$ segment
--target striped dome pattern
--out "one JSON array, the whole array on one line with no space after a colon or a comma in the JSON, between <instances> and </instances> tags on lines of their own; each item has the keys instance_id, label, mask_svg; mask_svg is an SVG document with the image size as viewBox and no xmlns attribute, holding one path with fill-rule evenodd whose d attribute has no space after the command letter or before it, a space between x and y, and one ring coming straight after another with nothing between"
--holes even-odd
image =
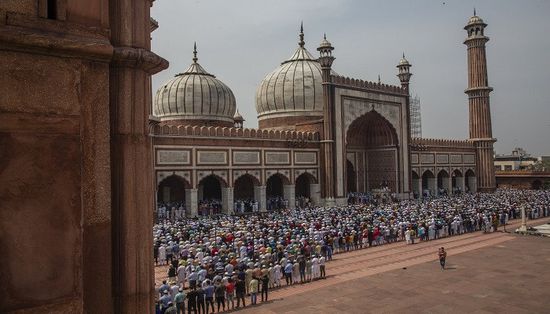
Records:
<instances>
[{"instance_id":1,"label":"striped dome pattern","mask_svg":"<svg viewBox=\"0 0 550 314\"><path fill-rule=\"evenodd\" d=\"M303 29L301 29L299 47L289 59L281 63L279 67L265 77L258 87L256 94L256 110L260 121L265 119L296 116L315 116L322 117L323 113L323 97L321 68L317 59L312 56L304 46L303 35Z\"/></svg>"},{"instance_id":2,"label":"striped dome pattern","mask_svg":"<svg viewBox=\"0 0 550 314\"><path fill-rule=\"evenodd\" d=\"M165 83L157 90L153 107L153 111L155 116L159 117L161 121L174 120L216 120L232 123L236 108L236 101L233 93L229 87L213 75L209 73L197 62L196 51L195 47L193 62L186 71L177 75L173 78Z\"/></svg>"}]
</instances>

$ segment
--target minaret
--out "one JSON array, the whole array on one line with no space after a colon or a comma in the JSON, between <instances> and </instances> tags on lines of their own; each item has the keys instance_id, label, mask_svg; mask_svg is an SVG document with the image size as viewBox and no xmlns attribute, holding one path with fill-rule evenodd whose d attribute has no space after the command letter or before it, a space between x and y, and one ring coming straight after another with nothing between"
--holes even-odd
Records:
<instances>
[{"instance_id":1,"label":"minaret","mask_svg":"<svg viewBox=\"0 0 550 314\"><path fill-rule=\"evenodd\" d=\"M474 144L476 148L477 180L477 190L481 192L493 192L496 188L494 168L493 143L497 141L492 136L491 115L490 108L489 95L492 90L488 85L488 80L485 45L489 39L484 33L484 28L487 26L480 17L477 16L474 8L474 15L469 20L467 24L464 28L467 32L467 38L463 43L467 45L468 77L468 87L465 91L469 99L469 138Z\"/></svg>"},{"instance_id":2,"label":"minaret","mask_svg":"<svg viewBox=\"0 0 550 314\"><path fill-rule=\"evenodd\" d=\"M402 57L397 66L398 70L398 74L397 75L401 83L402 88L406 91L407 95L406 101L406 105L407 119L406 118L407 126L407 143L411 143L411 119L410 100L410 96L409 85L412 74L409 70L412 66L405 57L404 51ZM408 192L412 191L412 175L409 168L409 179L406 186L404 192ZM411 152L408 148L408 160L411 160Z\"/></svg>"},{"instance_id":3,"label":"minaret","mask_svg":"<svg viewBox=\"0 0 550 314\"><path fill-rule=\"evenodd\" d=\"M331 55L334 48L327 40L325 33L324 38L317 49L320 53L319 62L321 66L323 93L323 102L324 106L323 121L323 138L321 143L323 166L323 172L321 188L321 197L325 199L325 205L330 206L334 205L335 190L336 186L335 181L335 167L334 154L335 150L334 133L334 108L332 99L331 76L331 67L335 58Z\"/></svg>"},{"instance_id":4,"label":"minaret","mask_svg":"<svg viewBox=\"0 0 550 314\"><path fill-rule=\"evenodd\" d=\"M403 52L402 58L397 66L398 70L398 74L397 75L401 83L403 89L405 89L408 94L409 90L409 84L412 73L410 73L410 67L413 67L412 66L407 60L404 53Z\"/></svg>"},{"instance_id":5,"label":"minaret","mask_svg":"<svg viewBox=\"0 0 550 314\"><path fill-rule=\"evenodd\" d=\"M237 110L233 118L234 122L234 127L237 128L241 128L241 130L244 126L244 122L245 120L239 112L238 109Z\"/></svg>"}]
</instances>

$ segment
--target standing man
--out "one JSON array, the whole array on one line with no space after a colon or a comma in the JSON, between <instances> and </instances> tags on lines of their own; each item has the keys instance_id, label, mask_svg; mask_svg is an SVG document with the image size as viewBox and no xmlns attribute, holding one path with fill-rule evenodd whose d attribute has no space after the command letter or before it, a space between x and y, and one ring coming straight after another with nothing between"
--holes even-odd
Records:
<instances>
[{"instance_id":1,"label":"standing man","mask_svg":"<svg viewBox=\"0 0 550 314\"><path fill-rule=\"evenodd\" d=\"M256 304L257 297L257 293L259 288L259 283L255 276L253 277L249 285L249 292L251 296L251 304L254 305Z\"/></svg>"},{"instance_id":2,"label":"standing man","mask_svg":"<svg viewBox=\"0 0 550 314\"><path fill-rule=\"evenodd\" d=\"M193 285L187 295L188 303L188 314L194 313L196 314L197 312L197 294L196 287Z\"/></svg>"},{"instance_id":3,"label":"standing man","mask_svg":"<svg viewBox=\"0 0 550 314\"><path fill-rule=\"evenodd\" d=\"M183 287L181 288L185 288L186 274L186 266L185 266L183 261L181 262L180 262L176 272L177 274L177 283Z\"/></svg>"},{"instance_id":4,"label":"standing man","mask_svg":"<svg viewBox=\"0 0 550 314\"><path fill-rule=\"evenodd\" d=\"M319 259L320 274L320 278L324 279L326 278L325 265L325 259L322 255Z\"/></svg>"},{"instance_id":5,"label":"standing man","mask_svg":"<svg viewBox=\"0 0 550 314\"><path fill-rule=\"evenodd\" d=\"M243 307L245 307L246 306L245 301L245 296L246 292L245 281L239 278L237 281L235 286L237 302L237 308L240 308L240 303L242 300Z\"/></svg>"},{"instance_id":6,"label":"standing man","mask_svg":"<svg viewBox=\"0 0 550 314\"><path fill-rule=\"evenodd\" d=\"M269 282L270 282L268 274L265 274L261 279L261 300L262 302L266 302L268 300L268 296ZM264 298L265 295L265 300Z\"/></svg>"},{"instance_id":7,"label":"standing man","mask_svg":"<svg viewBox=\"0 0 550 314\"><path fill-rule=\"evenodd\" d=\"M443 270L445 269L446 256L447 254L443 246L439 250L438 255L442 271Z\"/></svg>"},{"instance_id":8,"label":"standing man","mask_svg":"<svg viewBox=\"0 0 550 314\"><path fill-rule=\"evenodd\" d=\"M292 285L292 277L293 265L291 262L287 262L286 266L284 268L284 273L286 281L286 285Z\"/></svg>"},{"instance_id":9,"label":"standing man","mask_svg":"<svg viewBox=\"0 0 550 314\"><path fill-rule=\"evenodd\" d=\"M176 305L177 313L178 314L185 314L185 293L184 293L182 288L179 288L179 292L176 295L174 301Z\"/></svg>"}]
</instances>

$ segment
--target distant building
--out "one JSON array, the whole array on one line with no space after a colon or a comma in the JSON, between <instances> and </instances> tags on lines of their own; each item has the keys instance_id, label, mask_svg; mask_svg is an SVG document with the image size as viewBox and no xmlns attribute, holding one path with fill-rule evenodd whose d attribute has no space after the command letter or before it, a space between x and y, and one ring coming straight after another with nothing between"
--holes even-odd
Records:
<instances>
[{"instance_id":1,"label":"distant building","mask_svg":"<svg viewBox=\"0 0 550 314\"><path fill-rule=\"evenodd\" d=\"M494 159L495 170L502 171L523 170L532 168L537 162L538 158L534 157L529 154L522 148L515 148L511 154L497 154Z\"/></svg>"},{"instance_id":2,"label":"distant building","mask_svg":"<svg viewBox=\"0 0 550 314\"><path fill-rule=\"evenodd\" d=\"M420 98L416 95L410 99L410 105L409 109L410 113L410 119L411 137L419 138L423 137L422 136L421 109Z\"/></svg>"}]
</instances>

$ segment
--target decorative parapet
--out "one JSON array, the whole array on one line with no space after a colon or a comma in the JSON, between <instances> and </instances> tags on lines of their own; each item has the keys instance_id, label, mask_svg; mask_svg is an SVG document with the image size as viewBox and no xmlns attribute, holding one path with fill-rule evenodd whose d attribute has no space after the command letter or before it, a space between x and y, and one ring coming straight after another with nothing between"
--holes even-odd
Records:
<instances>
[{"instance_id":1,"label":"decorative parapet","mask_svg":"<svg viewBox=\"0 0 550 314\"><path fill-rule=\"evenodd\" d=\"M431 147L455 148L459 148L476 149L473 143L467 140L442 139L424 138L411 138L411 149L417 151L422 150L426 150Z\"/></svg>"},{"instance_id":2,"label":"decorative parapet","mask_svg":"<svg viewBox=\"0 0 550 314\"><path fill-rule=\"evenodd\" d=\"M495 173L496 176L517 177L546 177L550 178L550 171L525 170L496 170Z\"/></svg>"},{"instance_id":3,"label":"decorative parapet","mask_svg":"<svg viewBox=\"0 0 550 314\"><path fill-rule=\"evenodd\" d=\"M198 137L208 137L246 139L255 139L282 140L297 143L309 141L320 141L320 136L318 132L314 132L287 130L279 130L257 129L211 126L171 125L153 125L153 136L175 136Z\"/></svg>"},{"instance_id":4,"label":"decorative parapet","mask_svg":"<svg viewBox=\"0 0 550 314\"><path fill-rule=\"evenodd\" d=\"M384 84L380 83L361 80L342 76L332 75L331 78L331 82L336 85L342 85L348 87L364 89L368 90L388 93L402 95L407 96L408 92L400 86Z\"/></svg>"}]
</instances>

